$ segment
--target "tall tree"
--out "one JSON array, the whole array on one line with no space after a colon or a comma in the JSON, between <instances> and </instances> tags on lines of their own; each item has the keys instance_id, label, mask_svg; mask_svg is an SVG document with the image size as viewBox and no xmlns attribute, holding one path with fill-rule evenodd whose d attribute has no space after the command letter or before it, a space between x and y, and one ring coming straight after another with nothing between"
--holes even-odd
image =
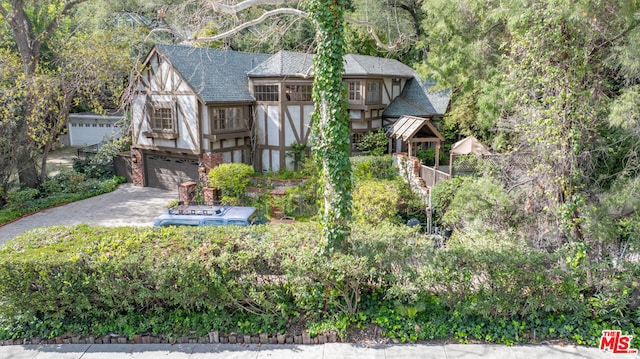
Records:
<instances>
[{"instance_id":1,"label":"tall tree","mask_svg":"<svg viewBox=\"0 0 640 359\"><path fill-rule=\"evenodd\" d=\"M446 1L433 0L424 4L432 30L429 34L431 53L423 70L454 87L454 99L451 111L444 123L457 130L493 140L494 146L508 155L507 168L514 177L507 178L509 189L519 192L523 211L530 214L525 235L540 245L556 246L569 241L597 242L592 209L600 207L600 198L606 198L611 182L622 175L621 167L627 167L624 176L633 176L629 166L614 165L612 160L621 159L633 164L632 128L618 125L634 123L629 108L635 108L637 99L632 89L638 82L637 69L637 42L639 5L636 1L618 0L596 1L586 0L570 1L566 0L490 1L470 0ZM606 211L601 211L599 221L610 214ZM618 128L610 127L617 121Z\"/></svg>"},{"instance_id":2,"label":"tall tree","mask_svg":"<svg viewBox=\"0 0 640 359\"><path fill-rule=\"evenodd\" d=\"M342 77L344 70L344 12L347 4L347 0L309 0L308 5L310 16L316 29L316 54L313 60L313 72L314 76L313 95L315 106L313 121L315 131L313 145L316 158L321 161L324 184L324 209L325 233L330 249L341 250L347 249L346 239L349 234L349 222L351 218L352 189L351 168L349 159L350 149L350 139L349 116L347 109L346 90Z\"/></svg>"},{"instance_id":3,"label":"tall tree","mask_svg":"<svg viewBox=\"0 0 640 359\"><path fill-rule=\"evenodd\" d=\"M22 62L22 71L25 81L31 89L36 89L35 78L41 60L42 50L46 43L53 35L60 25L69 15L74 8L85 0L43 2L39 1L27 2L23 0L12 0L0 2L0 13L11 29L14 41ZM27 123L26 119L35 115L33 110L37 95L32 93L25 93L23 97L23 103L21 116L22 120L18 122L17 135L24 139L18 151L18 173L20 181L23 186L36 187L40 182L36 166L35 154L37 147L29 139Z\"/></svg>"},{"instance_id":4,"label":"tall tree","mask_svg":"<svg viewBox=\"0 0 640 359\"><path fill-rule=\"evenodd\" d=\"M16 164L21 186L35 187L45 179L47 154L66 126L69 112L73 107L82 106L89 110L100 110L105 100L105 90L117 94L130 65L127 61L129 57L125 44L106 27L89 29L82 27L90 22L73 15L86 1L29 1L14 0L1 2L0 9L1 18L10 26L13 41L2 45L17 52L23 66L14 78L12 85L5 88L7 94L20 104L15 111L2 113L2 123L15 123Z\"/></svg>"}]
</instances>

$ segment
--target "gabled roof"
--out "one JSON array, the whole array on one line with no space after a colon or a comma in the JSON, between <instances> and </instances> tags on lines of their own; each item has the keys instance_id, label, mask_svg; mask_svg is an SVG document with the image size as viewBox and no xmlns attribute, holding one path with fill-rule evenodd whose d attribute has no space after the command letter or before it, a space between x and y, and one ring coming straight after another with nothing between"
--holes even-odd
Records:
<instances>
[{"instance_id":1,"label":"gabled roof","mask_svg":"<svg viewBox=\"0 0 640 359\"><path fill-rule=\"evenodd\" d=\"M422 138L430 138L437 139L444 142L444 138L433 125L429 119L422 118L411 116L403 116L390 127L387 131L387 135L392 138L400 139L405 142L409 141L418 135Z\"/></svg>"},{"instance_id":2,"label":"gabled roof","mask_svg":"<svg viewBox=\"0 0 640 359\"><path fill-rule=\"evenodd\" d=\"M284 76L309 77L313 75L312 70L312 65L313 55L311 54L286 51L279 51L263 63L257 66L249 72L249 76L254 77L280 77ZM345 66L344 76L377 76L410 78L414 76L414 70L407 66L396 60L362 55L348 54L344 56Z\"/></svg>"},{"instance_id":3,"label":"gabled roof","mask_svg":"<svg viewBox=\"0 0 640 359\"><path fill-rule=\"evenodd\" d=\"M252 77L280 77L284 76L307 77L311 75L312 61L314 55L287 51L282 50L273 55L250 71L249 71L248 75Z\"/></svg>"},{"instance_id":4,"label":"gabled roof","mask_svg":"<svg viewBox=\"0 0 640 359\"><path fill-rule=\"evenodd\" d=\"M155 45L157 51L166 58L202 99L205 103L216 102L234 102L255 101L254 97L249 93L247 74L252 68L268 59L270 55L206 48L198 48L186 46L168 45Z\"/></svg>"},{"instance_id":5,"label":"gabled roof","mask_svg":"<svg viewBox=\"0 0 640 359\"><path fill-rule=\"evenodd\" d=\"M361 55L349 54L345 56L345 76L355 76L362 75L410 78L415 76L414 70L410 67L396 60L392 59Z\"/></svg>"},{"instance_id":6,"label":"gabled roof","mask_svg":"<svg viewBox=\"0 0 640 359\"><path fill-rule=\"evenodd\" d=\"M422 81L415 77L407 82L402 92L384 111L383 116L388 117L399 117L404 115L408 115L420 117L427 117L437 115L442 115L446 112L450 99L450 90L443 91L431 92L431 88L436 84L432 81Z\"/></svg>"}]
</instances>

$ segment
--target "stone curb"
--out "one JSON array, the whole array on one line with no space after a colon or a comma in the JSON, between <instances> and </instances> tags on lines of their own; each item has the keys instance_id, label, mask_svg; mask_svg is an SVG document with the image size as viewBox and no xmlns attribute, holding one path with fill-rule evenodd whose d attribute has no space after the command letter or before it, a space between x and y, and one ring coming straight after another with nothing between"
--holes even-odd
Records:
<instances>
[{"instance_id":1,"label":"stone curb","mask_svg":"<svg viewBox=\"0 0 640 359\"><path fill-rule=\"evenodd\" d=\"M90 336L86 337L78 335L70 335L60 336L50 339L37 338L0 340L0 346L19 345L69 344L304 344L308 345L319 344L334 343L338 342L336 333L330 332L312 337L307 333L302 333L297 335L283 334L270 335L265 333L258 335L242 335L234 333L226 334L221 334L217 331L211 331L207 335L199 337L195 336L174 337L168 336L157 336L137 334L131 339L125 335L112 334L100 337Z\"/></svg>"}]
</instances>

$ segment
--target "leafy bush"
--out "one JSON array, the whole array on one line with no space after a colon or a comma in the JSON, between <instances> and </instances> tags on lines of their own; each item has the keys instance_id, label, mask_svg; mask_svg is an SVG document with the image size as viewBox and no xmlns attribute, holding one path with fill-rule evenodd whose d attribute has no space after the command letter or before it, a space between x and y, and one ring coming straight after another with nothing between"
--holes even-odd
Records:
<instances>
[{"instance_id":1,"label":"leafy bush","mask_svg":"<svg viewBox=\"0 0 640 359\"><path fill-rule=\"evenodd\" d=\"M73 158L72 168L76 172L87 176L91 178L106 178L115 174L114 164L112 160L104 160L100 159L96 156L91 156L83 159L81 158Z\"/></svg>"},{"instance_id":2,"label":"leafy bush","mask_svg":"<svg viewBox=\"0 0 640 359\"><path fill-rule=\"evenodd\" d=\"M435 162L436 150L433 148L424 148L416 151L415 155L424 165L429 166L434 166ZM440 152L439 164L444 164L448 162L448 158L442 149Z\"/></svg>"},{"instance_id":3,"label":"leafy bush","mask_svg":"<svg viewBox=\"0 0 640 359\"><path fill-rule=\"evenodd\" d=\"M363 135L360 140L357 144L357 148L361 151L366 155L373 156L381 156L388 153L389 139L385 134L384 130L381 128L376 131L370 132Z\"/></svg>"},{"instance_id":4,"label":"leafy bush","mask_svg":"<svg viewBox=\"0 0 640 359\"><path fill-rule=\"evenodd\" d=\"M219 188L222 193L223 201L228 201L234 203L238 203L240 199L245 195L246 189L250 182L250 177L254 172L253 168L249 165L240 163L225 163L211 169L208 175L210 186Z\"/></svg>"},{"instance_id":5,"label":"leafy bush","mask_svg":"<svg viewBox=\"0 0 640 359\"><path fill-rule=\"evenodd\" d=\"M398 192L394 182L369 180L359 183L353 192L353 214L355 219L369 224L377 224L383 221L395 221L398 210L399 197Z\"/></svg>"},{"instance_id":6,"label":"leafy bush","mask_svg":"<svg viewBox=\"0 0 640 359\"><path fill-rule=\"evenodd\" d=\"M492 178L484 178L458 177L451 181L442 182L436 185L433 190L433 201L440 224L448 226L459 232L464 231L476 234L480 237L490 237L495 234L496 230L503 232L507 240L511 239L511 232L522 223L522 219L517 210L516 201L512 194L506 192L502 185Z\"/></svg>"},{"instance_id":7,"label":"leafy bush","mask_svg":"<svg viewBox=\"0 0 640 359\"><path fill-rule=\"evenodd\" d=\"M26 188L14 191L10 191L7 195L7 206L10 208L19 208L23 207L27 204L32 201L40 195L40 191L37 189Z\"/></svg>"},{"instance_id":8,"label":"leafy bush","mask_svg":"<svg viewBox=\"0 0 640 359\"><path fill-rule=\"evenodd\" d=\"M350 158L350 160L352 167L352 171L356 180L378 179L380 180L393 179L398 176L398 171L393 162L393 157L388 155L383 156L354 156Z\"/></svg>"},{"instance_id":9,"label":"leafy bush","mask_svg":"<svg viewBox=\"0 0 640 359\"><path fill-rule=\"evenodd\" d=\"M74 157L72 166L75 172L86 175L88 178L103 179L109 178L115 175L115 169L113 160L116 155L120 152L128 150L130 148L131 140L131 136L125 136L115 139L110 139L101 143L96 154L82 159Z\"/></svg>"},{"instance_id":10,"label":"leafy bush","mask_svg":"<svg viewBox=\"0 0 640 359\"><path fill-rule=\"evenodd\" d=\"M320 207L320 203L322 196L320 189L322 188L318 182L317 178L313 177L304 181L301 185L290 188L285 191L285 196L279 199L279 203L276 204L284 210L284 215L296 218L310 218L317 215Z\"/></svg>"},{"instance_id":11,"label":"leafy bush","mask_svg":"<svg viewBox=\"0 0 640 359\"><path fill-rule=\"evenodd\" d=\"M87 177L81 173L73 171L63 171L58 174L45 180L40 187L44 195L52 195L58 193L70 193L77 192L83 188L84 184L87 180Z\"/></svg>"},{"instance_id":12,"label":"leafy bush","mask_svg":"<svg viewBox=\"0 0 640 359\"><path fill-rule=\"evenodd\" d=\"M95 179L85 180L77 182L79 178L85 178L81 175L76 174L68 177L62 173L59 178L57 176L44 182L40 192L40 199L32 195L39 190L29 190L29 194L25 194L20 201L16 202L16 206L10 205L0 210L0 223L6 223L26 214L50 207L75 201L114 191L119 184L126 182L126 178L122 177L114 177L102 180ZM29 201L24 199L33 196Z\"/></svg>"},{"instance_id":13,"label":"leafy bush","mask_svg":"<svg viewBox=\"0 0 640 359\"><path fill-rule=\"evenodd\" d=\"M480 248L458 245L436 251L426 236L411 228L383 223L377 226L355 224L350 237L352 252L322 255L323 242L320 229L316 223L298 223L290 226L121 228L79 226L34 229L0 247L0 338L37 336L46 338L69 333L99 336L114 332L132 336L137 333L202 335L211 330L249 334L282 333L292 323L301 324L314 334L331 329L345 336L350 329L375 324L381 328L385 336L403 341L438 339L475 340L512 344L557 339L596 346L602 329L616 328L633 334L640 325L636 291L640 265L635 263L614 266L612 259L596 263L585 260L585 245L568 245L553 253L507 246Z\"/></svg>"}]
</instances>

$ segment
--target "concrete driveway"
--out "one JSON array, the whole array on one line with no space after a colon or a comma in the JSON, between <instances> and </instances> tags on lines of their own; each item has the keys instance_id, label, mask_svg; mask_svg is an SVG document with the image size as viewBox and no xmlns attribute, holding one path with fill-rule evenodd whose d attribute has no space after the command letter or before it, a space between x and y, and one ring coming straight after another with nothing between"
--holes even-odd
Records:
<instances>
[{"instance_id":1,"label":"concrete driveway","mask_svg":"<svg viewBox=\"0 0 640 359\"><path fill-rule=\"evenodd\" d=\"M99 225L110 227L123 226L151 226L155 217L163 213L169 201L178 199L177 191L169 191L148 187L136 187L128 183L120 186L113 192L75 202L59 207L42 211L23 218L17 221L0 227L0 245L29 229L45 226L86 224Z\"/></svg>"}]
</instances>

